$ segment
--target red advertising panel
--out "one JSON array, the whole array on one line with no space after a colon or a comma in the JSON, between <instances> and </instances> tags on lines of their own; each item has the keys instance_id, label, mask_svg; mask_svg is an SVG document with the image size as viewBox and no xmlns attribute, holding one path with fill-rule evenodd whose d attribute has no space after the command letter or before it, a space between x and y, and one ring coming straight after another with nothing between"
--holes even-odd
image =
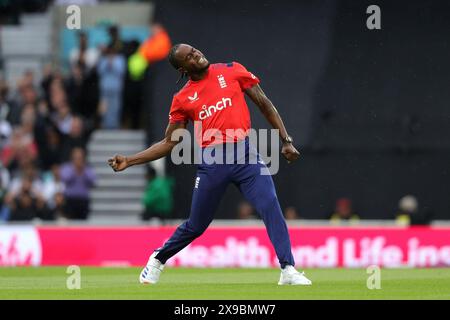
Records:
<instances>
[{"instance_id":1,"label":"red advertising panel","mask_svg":"<svg viewBox=\"0 0 450 320\"><path fill-rule=\"evenodd\" d=\"M290 227L290 231L293 253L298 267L366 267L370 265L378 265L384 267L437 267L450 266L450 228L418 227L414 228L358 227ZM126 265L141 266L145 264L150 253L170 237L175 228L171 227L18 227L4 226L0 228L0 266L27 265L88 265L99 266ZM206 267L278 267L277 259L264 227L211 227L200 237L166 263L171 266Z\"/></svg>"}]
</instances>

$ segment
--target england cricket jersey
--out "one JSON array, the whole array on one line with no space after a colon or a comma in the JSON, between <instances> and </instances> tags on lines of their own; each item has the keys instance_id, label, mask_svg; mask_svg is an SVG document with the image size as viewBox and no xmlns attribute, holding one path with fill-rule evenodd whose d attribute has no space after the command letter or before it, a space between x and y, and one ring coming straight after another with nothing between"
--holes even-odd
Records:
<instances>
[{"instance_id":1,"label":"england cricket jersey","mask_svg":"<svg viewBox=\"0 0 450 320\"><path fill-rule=\"evenodd\" d=\"M210 65L204 78L197 81L189 80L183 88L174 96L169 115L169 122L172 123L193 121L194 125L195 136L198 144L203 147L228 142L234 142L242 140L246 137L251 126L250 114L244 96L245 90L259 83L259 79L240 64L236 62L230 63L219 63Z\"/></svg>"}]
</instances>

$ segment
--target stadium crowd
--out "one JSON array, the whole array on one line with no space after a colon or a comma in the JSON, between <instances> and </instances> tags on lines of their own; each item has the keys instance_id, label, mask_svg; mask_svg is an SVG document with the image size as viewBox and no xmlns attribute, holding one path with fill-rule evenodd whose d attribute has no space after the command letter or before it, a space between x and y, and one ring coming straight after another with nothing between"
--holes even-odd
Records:
<instances>
[{"instance_id":1,"label":"stadium crowd","mask_svg":"<svg viewBox=\"0 0 450 320\"><path fill-rule=\"evenodd\" d=\"M29 220L35 218L50 220L61 218L74 219L86 219L89 213L90 191L95 184L96 178L92 168L86 164L86 149L90 138L94 130L99 129L142 128L141 105L141 91L145 69L150 64L165 58L171 45L167 32L160 24L153 23L151 27L150 37L141 44L138 40L125 41L121 39L120 27L112 24L106 29L110 40L106 43L95 47L89 45L88 34L82 31L77 34L78 45L69 53L67 71L63 73L59 68L49 64L44 67L41 78L37 79L33 70L26 70L14 86L0 78L0 221Z\"/></svg>"},{"instance_id":2,"label":"stadium crowd","mask_svg":"<svg viewBox=\"0 0 450 320\"><path fill-rule=\"evenodd\" d=\"M98 128L116 129L120 127L120 113L123 85L125 81L125 60L120 41L115 37L111 37L111 42L104 48L87 48L87 34L79 33L79 46L70 53L70 70L66 75L49 65L44 68L41 79L35 79L35 74L30 70L26 71L18 81L14 90L4 79L0 80L0 192L1 220L16 221L36 218L51 220L59 218L78 219L86 219L89 211L89 193L96 180L94 172L86 163L86 148L92 132ZM110 27L110 33L117 33L117 27Z\"/></svg>"},{"instance_id":3,"label":"stadium crowd","mask_svg":"<svg viewBox=\"0 0 450 320\"><path fill-rule=\"evenodd\" d=\"M29 220L37 217L45 220L54 219L58 217L79 218L87 214L88 209L80 210L73 209L83 203L87 206L88 192L96 181L91 168L86 166L85 151L91 133L96 127L96 114L92 112L85 113L75 101L79 99L78 88L84 82L83 73L78 75L75 66L69 76L65 77L57 71L46 68L42 79L36 81L32 72L28 71L19 79L15 91L10 92L10 87L3 79L0 83L0 122L1 138L0 142L1 198L1 220Z\"/></svg>"}]
</instances>

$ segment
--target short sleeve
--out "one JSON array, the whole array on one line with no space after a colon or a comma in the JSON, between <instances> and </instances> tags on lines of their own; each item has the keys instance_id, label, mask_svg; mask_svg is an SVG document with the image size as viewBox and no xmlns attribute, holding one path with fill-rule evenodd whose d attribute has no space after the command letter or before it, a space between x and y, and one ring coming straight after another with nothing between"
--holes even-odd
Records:
<instances>
[{"instance_id":1,"label":"short sleeve","mask_svg":"<svg viewBox=\"0 0 450 320\"><path fill-rule=\"evenodd\" d=\"M239 83L242 90L245 90L252 87L260 82L260 80L252 73L247 70L244 66L239 63L235 62L233 62L234 66L234 74L235 78Z\"/></svg>"},{"instance_id":2,"label":"short sleeve","mask_svg":"<svg viewBox=\"0 0 450 320\"><path fill-rule=\"evenodd\" d=\"M174 123L183 122L187 122L188 118L183 110L181 105L178 101L178 99L174 96L170 110L169 115L169 123L173 124Z\"/></svg>"}]
</instances>

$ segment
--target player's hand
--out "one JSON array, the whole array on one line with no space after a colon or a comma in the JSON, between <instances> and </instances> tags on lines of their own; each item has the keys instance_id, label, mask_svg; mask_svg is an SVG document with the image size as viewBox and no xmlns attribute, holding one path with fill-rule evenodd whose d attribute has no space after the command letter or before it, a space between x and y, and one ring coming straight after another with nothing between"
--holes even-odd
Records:
<instances>
[{"instance_id":1,"label":"player's hand","mask_svg":"<svg viewBox=\"0 0 450 320\"><path fill-rule=\"evenodd\" d=\"M108 158L108 163L115 172L121 171L125 170L128 166L128 161L126 157L122 155L116 155L109 159Z\"/></svg>"},{"instance_id":2,"label":"player's hand","mask_svg":"<svg viewBox=\"0 0 450 320\"><path fill-rule=\"evenodd\" d=\"M281 152L288 162L289 163L298 159L300 155L299 151L294 147L292 143L283 143Z\"/></svg>"}]
</instances>

